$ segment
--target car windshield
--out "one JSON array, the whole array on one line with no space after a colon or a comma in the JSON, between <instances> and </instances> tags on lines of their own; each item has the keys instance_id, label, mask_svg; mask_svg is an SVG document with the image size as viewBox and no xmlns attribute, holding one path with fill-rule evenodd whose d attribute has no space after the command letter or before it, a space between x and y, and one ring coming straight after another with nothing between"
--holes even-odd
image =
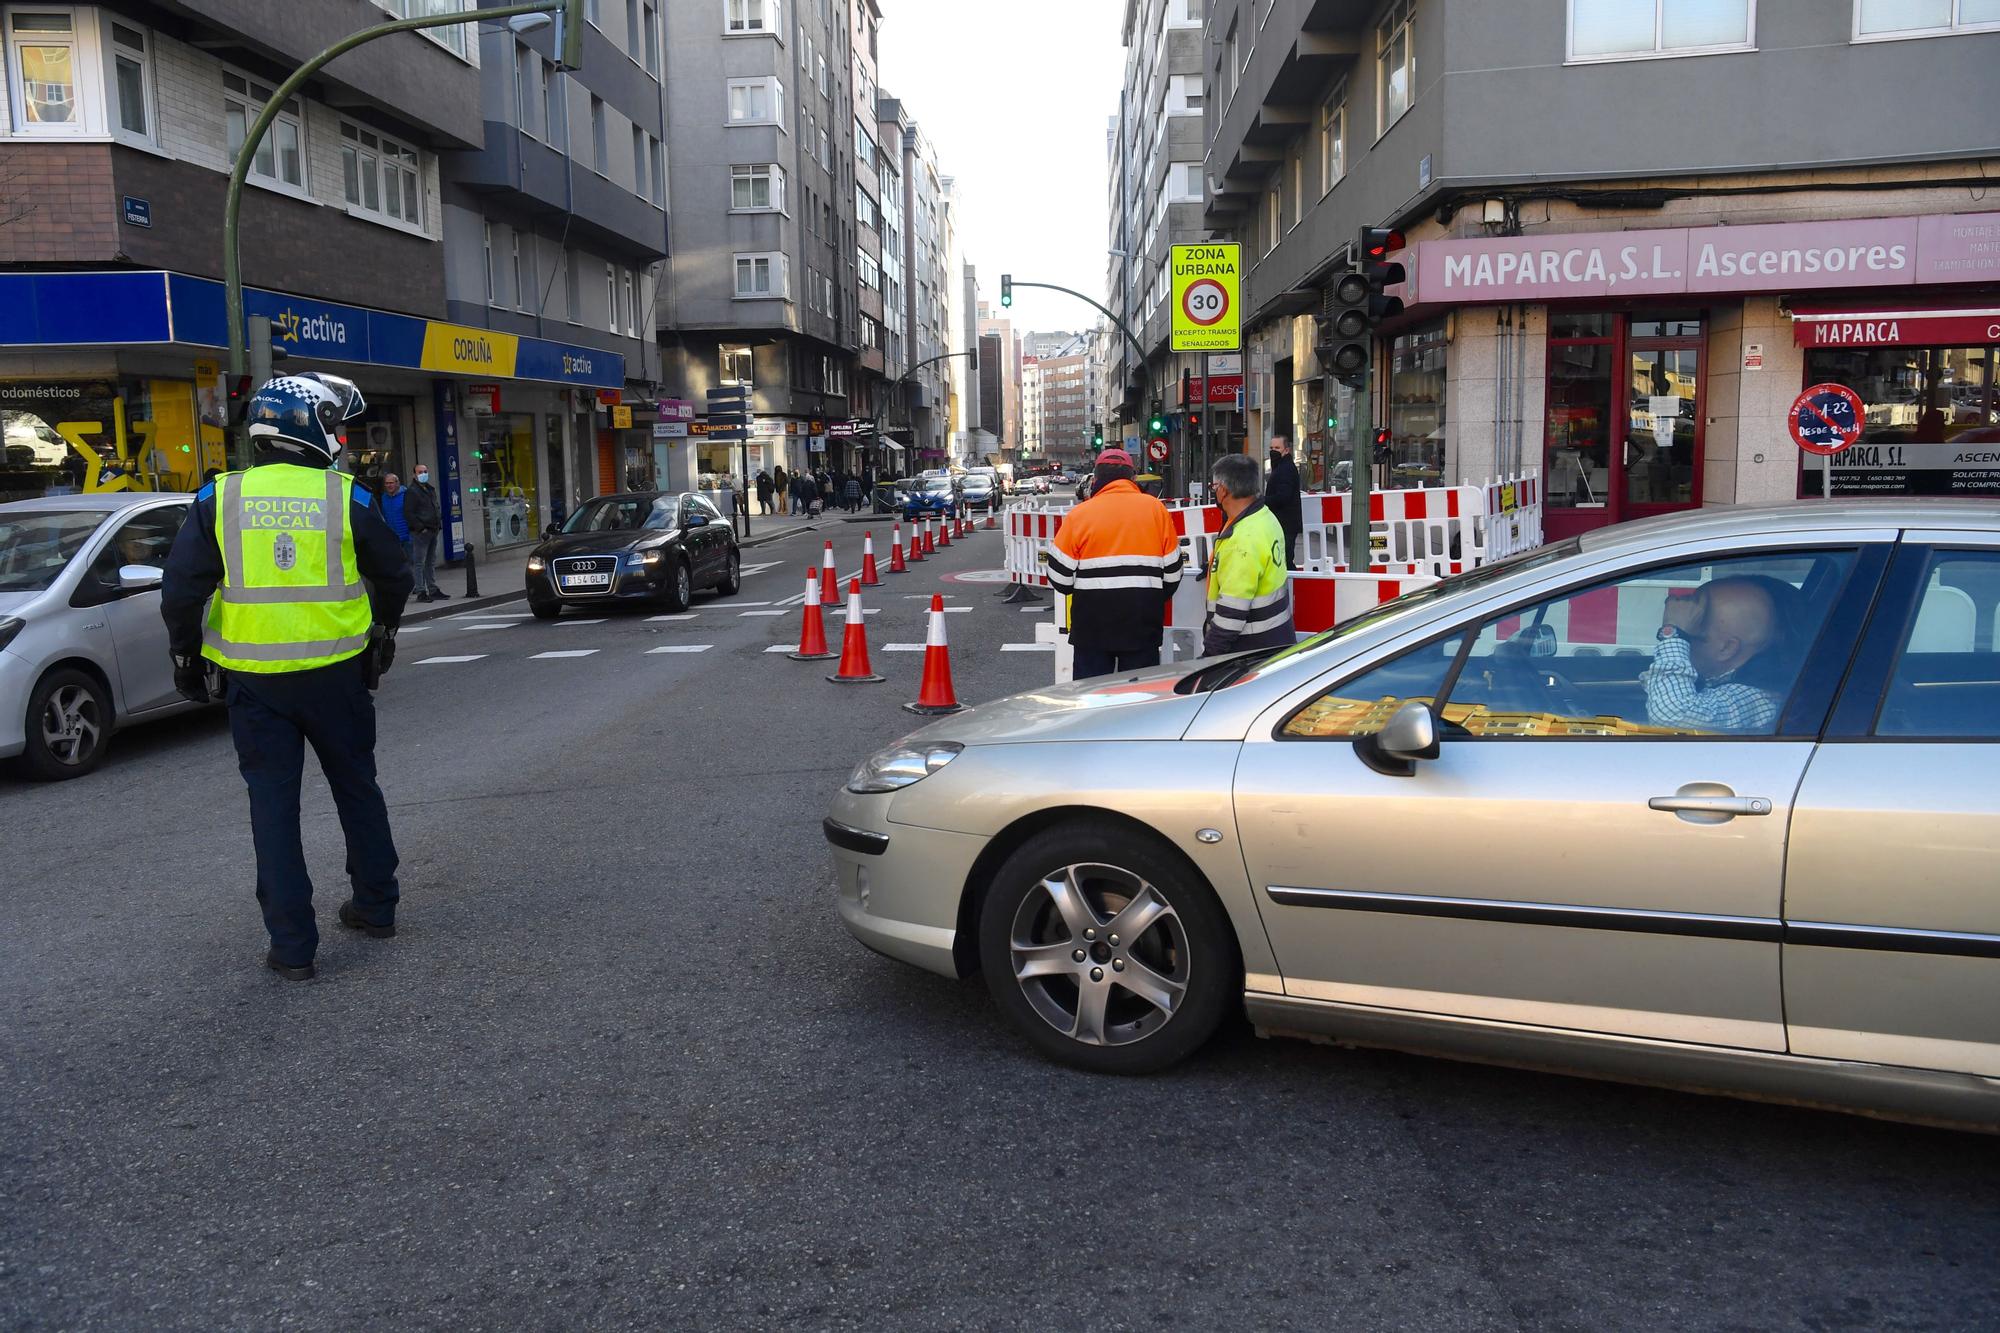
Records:
<instances>
[{"instance_id":1,"label":"car windshield","mask_svg":"<svg viewBox=\"0 0 2000 1333\"><path fill-rule=\"evenodd\" d=\"M947 492L951 489L953 483L947 478L930 478L925 481L924 488L926 492L940 493Z\"/></svg>"},{"instance_id":2,"label":"car windshield","mask_svg":"<svg viewBox=\"0 0 2000 1333\"><path fill-rule=\"evenodd\" d=\"M41 591L48 588L108 516L100 511L36 511L0 516L0 591Z\"/></svg>"},{"instance_id":3,"label":"car windshield","mask_svg":"<svg viewBox=\"0 0 2000 1333\"><path fill-rule=\"evenodd\" d=\"M1179 693L1207 692L1226 688L1249 678L1259 668L1279 664L1443 598L1479 588L1498 579L1540 567L1576 554L1580 549L1579 540L1572 538L1466 571L1415 589L1370 611L1286 647L1254 651L1211 664L1181 680L1176 688Z\"/></svg>"},{"instance_id":4,"label":"car windshield","mask_svg":"<svg viewBox=\"0 0 2000 1333\"><path fill-rule=\"evenodd\" d=\"M560 530L567 535L638 530L642 528L663 528L672 526L678 510L679 496L652 497L629 495L597 497L578 508Z\"/></svg>"}]
</instances>

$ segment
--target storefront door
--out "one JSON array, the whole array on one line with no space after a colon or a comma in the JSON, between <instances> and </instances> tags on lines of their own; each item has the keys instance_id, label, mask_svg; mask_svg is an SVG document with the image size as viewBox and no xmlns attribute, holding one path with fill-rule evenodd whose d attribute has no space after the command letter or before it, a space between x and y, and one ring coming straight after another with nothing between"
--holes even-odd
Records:
<instances>
[{"instance_id":1,"label":"storefront door","mask_svg":"<svg viewBox=\"0 0 2000 1333\"><path fill-rule=\"evenodd\" d=\"M1611 524L1700 506L1703 455L1704 327L1700 313L1557 311L1550 312L1545 430L1546 534L1553 541Z\"/></svg>"}]
</instances>

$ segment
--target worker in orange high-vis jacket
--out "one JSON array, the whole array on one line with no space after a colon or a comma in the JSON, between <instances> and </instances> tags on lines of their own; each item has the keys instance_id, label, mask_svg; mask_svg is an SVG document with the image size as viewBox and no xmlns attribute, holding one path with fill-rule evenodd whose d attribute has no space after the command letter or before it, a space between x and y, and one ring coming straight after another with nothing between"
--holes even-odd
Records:
<instances>
[{"instance_id":1,"label":"worker in orange high-vis jacket","mask_svg":"<svg viewBox=\"0 0 2000 1333\"><path fill-rule=\"evenodd\" d=\"M1043 556L1051 587L1070 598L1070 639L1074 656L1075 680L1159 665L1167 604L1183 575L1183 558L1171 517L1161 501L1140 490L1131 456L1115 447L1098 455L1090 496L1067 515L1054 540L1054 549Z\"/></svg>"}]
</instances>

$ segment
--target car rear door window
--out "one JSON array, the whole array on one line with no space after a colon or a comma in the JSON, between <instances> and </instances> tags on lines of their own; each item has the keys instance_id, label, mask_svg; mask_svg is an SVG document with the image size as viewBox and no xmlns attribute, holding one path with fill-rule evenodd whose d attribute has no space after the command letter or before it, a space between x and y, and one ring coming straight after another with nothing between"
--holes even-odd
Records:
<instances>
[{"instance_id":1,"label":"car rear door window","mask_svg":"<svg viewBox=\"0 0 2000 1333\"><path fill-rule=\"evenodd\" d=\"M1943 739L2000 739L2000 600L2000 551L1935 550L1931 552L1914 612L1905 630L1874 727L1874 735L1885 737Z\"/></svg>"}]
</instances>

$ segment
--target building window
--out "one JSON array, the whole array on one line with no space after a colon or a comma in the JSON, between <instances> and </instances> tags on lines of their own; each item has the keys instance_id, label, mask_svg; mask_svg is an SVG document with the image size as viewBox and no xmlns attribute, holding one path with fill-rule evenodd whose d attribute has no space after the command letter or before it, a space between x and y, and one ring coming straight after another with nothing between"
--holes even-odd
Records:
<instances>
[{"instance_id":1,"label":"building window","mask_svg":"<svg viewBox=\"0 0 2000 1333\"><path fill-rule=\"evenodd\" d=\"M350 209L418 227L422 226L420 183L420 161L416 151L368 129L343 121L340 126L344 196Z\"/></svg>"},{"instance_id":2,"label":"building window","mask_svg":"<svg viewBox=\"0 0 2000 1333\"><path fill-rule=\"evenodd\" d=\"M1390 432L1390 475L1417 485L1441 484L1445 474L1447 336L1443 323L1435 323L1391 339L1387 384L1386 423Z\"/></svg>"},{"instance_id":3,"label":"building window","mask_svg":"<svg viewBox=\"0 0 2000 1333\"><path fill-rule=\"evenodd\" d=\"M737 211L784 211L784 178L782 169L773 164L739 164L731 167L731 209Z\"/></svg>"},{"instance_id":4,"label":"building window","mask_svg":"<svg viewBox=\"0 0 2000 1333\"><path fill-rule=\"evenodd\" d=\"M378 6L401 18L414 18L459 13L469 8L465 0L374 0ZM466 23L420 30L427 37L462 57L467 54Z\"/></svg>"},{"instance_id":5,"label":"building window","mask_svg":"<svg viewBox=\"0 0 2000 1333\"><path fill-rule=\"evenodd\" d=\"M1200 113L1205 104L1205 90L1203 78L1198 74L1175 74L1170 77L1165 108L1167 115L1177 114Z\"/></svg>"},{"instance_id":6,"label":"building window","mask_svg":"<svg viewBox=\"0 0 2000 1333\"><path fill-rule=\"evenodd\" d=\"M633 270L627 269L623 273L622 301L621 306L626 315L625 328L628 337L636 337L638 333L638 314L634 275Z\"/></svg>"},{"instance_id":7,"label":"building window","mask_svg":"<svg viewBox=\"0 0 2000 1333\"><path fill-rule=\"evenodd\" d=\"M1276 247L1282 237L1283 229L1283 178L1280 174L1273 177L1266 199L1266 239L1265 252L1268 253Z\"/></svg>"},{"instance_id":8,"label":"building window","mask_svg":"<svg viewBox=\"0 0 2000 1333\"><path fill-rule=\"evenodd\" d=\"M738 298L756 298L781 297L785 295L785 257L780 253L738 254L734 256L735 294Z\"/></svg>"},{"instance_id":9,"label":"building window","mask_svg":"<svg viewBox=\"0 0 2000 1333\"><path fill-rule=\"evenodd\" d=\"M517 42L513 49L513 77L516 111L516 123L519 129L533 135L531 112L532 101L530 94L533 67L539 63L539 56L523 44Z\"/></svg>"},{"instance_id":10,"label":"building window","mask_svg":"<svg viewBox=\"0 0 2000 1333\"><path fill-rule=\"evenodd\" d=\"M650 0L646 0L642 12L641 34L645 49L643 63L649 74L657 77L660 71L658 6Z\"/></svg>"},{"instance_id":11,"label":"building window","mask_svg":"<svg viewBox=\"0 0 2000 1333\"><path fill-rule=\"evenodd\" d=\"M494 305L496 296L494 274L492 224L486 222L483 228L485 300L489 306Z\"/></svg>"},{"instance_id":12,"label":"building window","mask_svg":"<svg viewBox=\"0 0 2000 1333\"><path fill-rule=\"evenodd\" d=\"M862 287L871 290L879 290L881 285L881 275L880 268L874 257L864 250L859 250L857 254L858 279Z\"/></svg>"},{"instance_id":13,"label":"building window","mask_svg":"<svg viewBox=\"0 0 2000 1333\"><path fill-rule=\"evenodd\" d=\"M305 184L302 109L296 97L287 100L268 128L253 157L247 179L283 188L302 190ZM271 88L229 71L222 74L229 157L233 161L244 145L248 128L272 96Z\"/></svg>"},{"instance_id":14,"label":"building window","mask_svg":"<svg viewBox=\"0 0 2000 1333\"><path fill-rule=\"evenodd\" d=\"M1939 35L2000 29L2000 0L1857 0L1853 34L1856 41Z\"/></svg>"},{"instance_id":15,"label":"building window","mask_svg":"<svg viewBox=\"0 0 2000 1333\"><path fill-rule=\"evenodd\" d=\"M1415 56L1412 29L1413 0L1395 0L1377 28L1378 137L1394 125L1409 108L1414 96Z\"/></svg>"},{"instance_id":16,"label":"building window","mask_svg":"<svg viewBox=\"0 0 2000 1333\"><path fill-rule=\"evenodd\" d=\"M527 279L523 264L521 231L510 228L511 260L511 278L516 308L524 311L530 309L529 296L530 283Z\"/></svg>"},{"instance_id":17,"label":"building window","mask_svg":"<svg viewBox=\"0 0 2000 1333\"><path fill-rule=\"evenodd\" d=\"M651 192L648 181L650 161L644 131L635 123L631 128L631 147L634 175L634 191L640 198L650 198Z\"/></svg>"},{"instance_id":18,"label":"building window","mask_svg":"<svg viewBox=\"0 0 2000 1333\"><path fill-rule=\"evenodd\" d=\"M594 169L598 174L608 176L608 131L605 105L601 98L593 95L590 101L590 111L594 156Z\"/></svg>"},{"instance_id":19,"label":"building window","mask_svg":"<svg viewBox=\"0 0 2000 1333\"><path fill-rule=\"evenodd\" d=\"M613 265L607 261L603 267L606 290L607 329L615 333L619 326L618 313L616 271Z\"/></svg>"},{"instance_id":20,"label":"building window","mask_svg":"<svg viewBox=\"0 0 2000 1333\"><path fill-rule=\"evenodd\" d=\"M719 384L727 386L753 387L753 356L751 347L744 345L721 345L719 349Z\"/></svg>"},{"instance_id":21,"label":"building window","mask_svg":"<svg viewBox=\"0 0 2000 1333\"><path fill-rule=\"evenodd\" d=\"M78 34L71 11L41 12L14 12L9 16L6 37L6 61L15 130L24 134L80 134L97 132L95 99L85 84L91 65L84 50L87 34Z\"/></svg>"},{"instance_id":22,"label":"building window","mask_svg":"<svg viewBox=\"0 0 2000 1333\"><path fill-rule=\"evenodd\" d=\"M1291 225L1296 226L1303 218L1306 196L1304 170L1304 161L1307 149L1303 136L1294 142L1289 152L1288 173L1288 187L1291 193L1293 203Z\"/></svg>"},{"instance_id":23,"label":"building window","mask_svg":"<svg viewBox=\"0 0 2000 1333\"><path fill-rule=\"evenodd\" d=\"M857 225L874 230L879 229L879 219L874 201L866 192L864 187L857 181L856 186L856 217Z\"/></svg>"},{"instance_id":24,"label":"building window","mask_svg":"<svg viewBox=\"0 0 2000 1333\"><path fill-rule=\"evenodd\" d=\"M1346 88L1344 83L1322 106L1320 120L1320 154L1322 194L1329 192L1345 177Z\"/></svg>"},{"instance_id":25,"label":"building window","mask_svg":"<svg viewBox=\"0 0 2000 1333\"><path fill-rule=\"evenodd\" d=\"M581 307L582 269L581 256L578 252L570 251L565 254L565 296L567 319L570 324L581 324Z\"/></svg>"},{"instance_id":26,"label":"building window","mask_svg":"<svg viewBox=\"0 0 2000 1333\"><path fill-rule=\"evenodd\" d=\"M725 32L733 34L756 33L776 35L781 28L780 0L724 0Z\"/></svg>"},{"instance_id":27,"label":"building window","mask_svg":"<svg viewBox=\"0 0 2000 1333\"><path fill-rule=\"evenodd\" d=\"M1574 61L1634 58L1750 49L1753 41L1755 0L1569 0L1569 60Z\"/></svg>"},{"instance_id":28,"label":"building window","mask_svg":"<svg viewBox=\"0 0 2000 1333\"><path fill-rule=\"evenodd\" d=\"M659 139L649 136L652 167L651 179L652 189L652 202L657 207L664 208L666 204L666 168L664 148L663 144Z\"/></svg>"},{"instance_id":29,"label":"building window","mask_svg":"<svg viewBox=\"0 0 2000 1333\"><path fill-rule=\"evenodd\" d=\"M114 20L109 20L112 83L114 94L112 113L119 134L151 141L153 120L149 38L145 31Z\"/></svg>"},{"instance_id":30,"label":"building window","mask_svg":"<svg viewBox=\"0 0 2000 1333\"><path fill-rule=\"evenodd\" d=\"M728 122L734 124L782 124L784 112L783 83L775 78L729 79L727 86Z\"/></svg>"}]
</instances>

